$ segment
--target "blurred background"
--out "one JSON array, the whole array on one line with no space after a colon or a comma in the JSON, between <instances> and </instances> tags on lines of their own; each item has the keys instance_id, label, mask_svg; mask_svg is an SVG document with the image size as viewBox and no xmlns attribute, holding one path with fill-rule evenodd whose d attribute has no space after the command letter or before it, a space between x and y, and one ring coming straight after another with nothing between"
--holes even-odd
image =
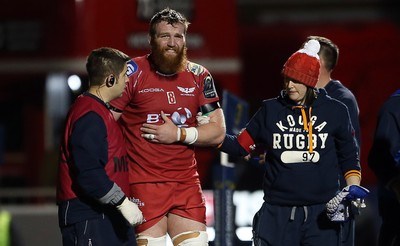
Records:
<instances>
[{"instance_id":1,"label":"blurred background","mask_svg":"<svg viewBox=\"0 0 400 246\"><path fill-rule=\"evenodd\" d=\"M378 110L382 104L400 85L396 72L400 67L400 21L395 0L148 0L119 0L107 1L85 0L0 0L0 100L3 112L0 116L0 233L8 227L1 223L2 211L11 217L12 245L43 245L43 238L47 238L48 245L61 245L57 224L54 200L59 138L63 127L63 122L71 102L88 87L85 71L85 59L92 49L104 46L117 48L132 56L144 55L148 52L147 33L149 18L157 11L167 6L182 12L191 22L187 39L189 59L207 67L212 73L222 100L223 91L228 91L248 102L251 116L260 105L263 99L277 96L282 87L281 68L288 57L299 48L308 35L321 35L329 38L340 47L339 63L332 76L339 80L354 93L359 103L362 145L361 156L363 171L362 185L371 189L367 210L357 218L357 245L375 245L377 229L380 223L376 206L375 177L367 166L367 157L372 141ZM241 160L232 160L236 163L234 174L235 245L249 245L249 232L253 215L258 210L262 200L261 188L262 168L254 163L246 163ZM199 170L209 206L209 225L211 229L214 222L213 210L214 168L220 162L219 154L215 149L198 149ZM238 231L245 231L242 237Z\"/></svg>"}]
</instances>

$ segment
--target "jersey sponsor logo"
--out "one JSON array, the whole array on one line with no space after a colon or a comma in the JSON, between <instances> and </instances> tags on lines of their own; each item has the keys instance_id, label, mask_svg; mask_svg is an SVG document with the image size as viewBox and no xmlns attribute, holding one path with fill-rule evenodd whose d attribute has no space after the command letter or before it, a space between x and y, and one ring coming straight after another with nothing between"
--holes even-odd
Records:
<instances>
[{"instance_id":1,"label":"jersey sponsor logo","mask_svg":"<svg viewBox=\"0 0 400 246\"><path fill-rule=\"evenodd\" d=\"M179 127L186 127L188 126L187 121L193 117L193 113L187 108L182 107L178 107L172 114L166 114L166 116L171 118L172 122ZM148 114L147 116L146 123L153 124L164 123L160 114Z\"/></svg>"},{"instance_id":2,"label":"jersey sponsor logo","mask_svg":"<svg viewBox=\"0 0 400 246\"><path fill-rule=\"evenodd\" d=\"M209 74L204 80L204 88L203 93L206 99L207 98L215 98L217 95L212 76Z\"/></svg>"},{"instance_id":3,"label":"jersey sponsor logo","mask_svg":"<svg viewBox=\"0 0 400 246\"><path fill-rule=\"evenodd\" d=\"M187 126L187 124L185 124L190 117L191 119L193 115L189 109L180 107L176 111L171 114L171 119L174 123L175 125L180 126Z\"/></svg>"},{"instance_id":4,"label":"jersey sponsor logo","mask_svg":"<svg viewBox=\"0 0 400 246\"><path fill-rule=\"evenodd\" d=\"M205 71L204 67L198 64L191 62L189 62L187 66L187 69L191 72L197 76L198 76Z\"/></svg>"},{"instance_id":5,"label":"jersey sponsor logo","mask_svg":"<svg viewBox=\"0 0 400 246\"><path fill-rule=\"evenodd\" d=\"M129 77L135 73L136 71L137 73L138 68L137 64L132 60L131 60L127 62L127 76Z\"/></svg>"},{"instance_id":6,"label":"jersey sponsor logo","mask_svg":"<svg viewBox=\"0 0 400 246\"><path fill-rule=\"evenodd\" d=\"M114 167L114 172L127 172L128 170L128 165L127 156L124 156L120 157L113 157Z\"/></svg>"},{"instance_id":7,"label":"jersey sponsor logo","mask_svg":"<svg viewBox=\"0 0 400 246\"><path fill-rule=\"evenodd\" d=\"M138 93L155 93L164 92L164 89L160 88L145 88L143 89L138 91Z\"/></svg>"},{"instance_id":8,"label":"jersey sponsor logo","mask_svg":"<svg viewBox=\"0 0 400 246\"><path fill-rule=\"evenodd\" d=\"M186 88L185 88L177 86L178 89L182 92L188 94L186 93L190 93L194 92L195 88L196 87Z\"/></svg>"},{"instance_id":9,"label":"jersey sponsor logo","mask_svg":"<svg viewBox=\"0 0 400 246\"><path fill-rule=\"evenodd\" d=\"M195 87L187 88L185 88L177 86L178 90L184 94L181 94L181 96L194 96L193 92L195 91Z\"/></svg>"}]
</instances>

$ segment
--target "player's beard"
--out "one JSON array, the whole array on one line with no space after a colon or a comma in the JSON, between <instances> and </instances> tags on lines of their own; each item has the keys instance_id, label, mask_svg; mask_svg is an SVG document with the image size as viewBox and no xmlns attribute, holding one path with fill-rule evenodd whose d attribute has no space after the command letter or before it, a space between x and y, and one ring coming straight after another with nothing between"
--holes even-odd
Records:
<instances>
[{"instance_id":1,"label":"player's beard","mask_svg":"<svg viewBox=\"0 0 400 246\"><path fill-rule=\"evenodd\" d=\"M152 51L150 57L152 62L155 67L156 70L162 73L167 74L173 74L178 73L184 70L186 65L187 59L187 47L185 46L176 52L176 55L172 56L173 55L165 54L167 53L165 49L154 44L153 46L152 44Z\"/></svg>"}]
</instances>

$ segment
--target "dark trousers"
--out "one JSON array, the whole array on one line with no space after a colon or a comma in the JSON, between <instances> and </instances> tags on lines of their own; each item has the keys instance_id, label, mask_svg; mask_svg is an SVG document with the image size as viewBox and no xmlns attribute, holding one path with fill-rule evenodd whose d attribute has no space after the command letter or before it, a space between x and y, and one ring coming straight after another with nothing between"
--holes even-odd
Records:
<instances>
[{"instance_id":1,"label":"dark trousers","mask_svg":"<svg viewBox=\"0 0 400 246\"><path fill-rule=\"evenodd\" d=\"M341 230L340 234L341 242L340 246L354 246L355 244L355 220L354 218L350 220L342 223L341 224Z\"/></svg>"},{"instance_id":2,"label":"dark trousers","mask_svg":"<svg viewBox=\"0 0 400 246\"><path fill-rule=\"evenodd\" d=\"M67 226L61 228L62 239L63 241L63 246L111 246L109 245L118 246L136 246L136 240L133 227L129 226L127 222L121 219L121 216L117 219L110 219L107 217L97 219L92 219L83 221Z\"/></svg>"},{"instance_id":3,"label":"dark trousers","mask_svg":"<svg viewBox=\"0 0 400 246\"><path fill-rule=\"evenodd\" d=\"M331 222L326 215L325 210L325 204L291 207L273 205L266 203L264 203L260 210L255 215L253 224L254 242L255 246L298 246L302 245L313 246L338 246L340 242L340 223Z\"/></svg>"}]
</instances>

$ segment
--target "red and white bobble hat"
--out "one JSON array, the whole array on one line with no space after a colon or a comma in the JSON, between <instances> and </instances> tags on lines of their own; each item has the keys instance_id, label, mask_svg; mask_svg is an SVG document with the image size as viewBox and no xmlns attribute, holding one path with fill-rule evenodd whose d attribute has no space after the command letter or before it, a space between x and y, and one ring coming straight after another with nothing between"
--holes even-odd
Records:
<instances>
[{"instance_id":1,"label":"red and white bobble hat","mask_svg":"<svg viewBox=\"0 0 400 246\"><path fill-rule=\"evenodd\" d=\"M320 67L320 63L318 53L320 49L320 45L318 41L312 39L305 44L303 48L291 55L284 65L282 72L284 76L288 77L297 81L307 86L315 88L319 77Z\"/></svg>"}]
</instances>

